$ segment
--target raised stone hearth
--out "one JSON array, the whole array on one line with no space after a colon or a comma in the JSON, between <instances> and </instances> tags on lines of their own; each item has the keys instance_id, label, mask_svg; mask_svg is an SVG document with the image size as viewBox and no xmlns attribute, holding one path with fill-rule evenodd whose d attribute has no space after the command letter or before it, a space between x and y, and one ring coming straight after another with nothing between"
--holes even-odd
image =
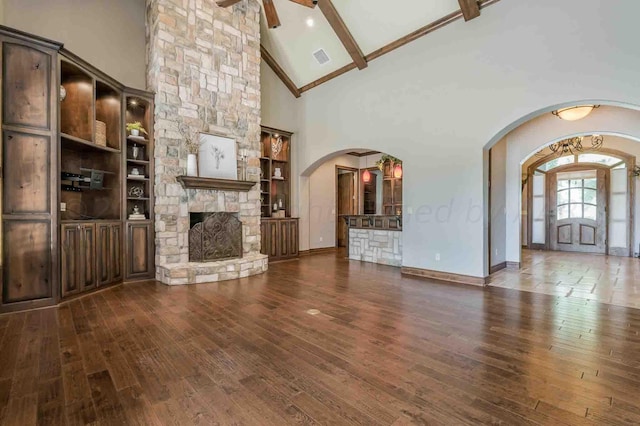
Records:
<instances>
[{"instance_id":1,"label":"raised stone hearth","mask_svg":"<svg viewBox=\"0 0 640 426\"><path fill-rule=\"evenodd\" d=\"M246 181L258 183L260 179L260 4L254 1L242 2L230 8L219 7L214 0L147 0L148 61L147 80L150 89L155 92L155 159L156 278L169 285L211 282L237 278L261 273L267 270L267 256L260 254L260 186L241 182L213 190L202 186L202 180L185 179L187 154L180 129L186 125L190 130L223 135L237 140L237 156L246 158ZM191 228L190 213L224 212L235 214L241 223L241 258L203 263L189 261L189 232Z\"/></svg>"}]
</instances>

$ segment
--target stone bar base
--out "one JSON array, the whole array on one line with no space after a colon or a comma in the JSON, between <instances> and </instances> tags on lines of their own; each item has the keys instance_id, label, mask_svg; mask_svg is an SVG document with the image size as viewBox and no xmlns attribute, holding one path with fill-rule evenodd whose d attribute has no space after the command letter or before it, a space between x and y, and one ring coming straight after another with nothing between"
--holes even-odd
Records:
<instances>
[{"instance_id":1,"label":"stone bar base","mask_svg":"<svg viewBox=\"0 0 640 426\"><path fill-rule=\"evenodd\" d=\"M157 266L156 276L158 280L167 285L182 285L189 284L206 283L237 279L260 274L266 272L268 268L268 256L261 254L249 254L241 259L234 259L216 262L197 263L195 262L170 264L162 266Z\"/></svg>"},{"instance_id":2,"label":"stone bar base","mask_svg":"<svg viewBox=\"0 0 640 426\"><path fill-rule=\"evenodd\" d=\"M349 231L349 259L389 265L398 267L402 266L402 231L356 229L351 228Z\"/></svg>"}]
</instances>

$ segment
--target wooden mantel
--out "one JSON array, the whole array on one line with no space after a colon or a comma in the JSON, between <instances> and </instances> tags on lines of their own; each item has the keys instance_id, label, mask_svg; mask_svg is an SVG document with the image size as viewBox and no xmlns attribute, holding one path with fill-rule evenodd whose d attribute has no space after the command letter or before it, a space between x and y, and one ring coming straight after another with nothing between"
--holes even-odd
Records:
<instances>
[{"instance_id":1,"label":"wooden mantel","mask_svg":"<svg viewBox=\"0 0 640 426\"><path fill-rule=\"evenodd\" d=\"M258 182L211 178L186 176L177 176L176 179L186 189L202 189L207 190L230 191L247 192Z\"/></svg>"}]
</instances>

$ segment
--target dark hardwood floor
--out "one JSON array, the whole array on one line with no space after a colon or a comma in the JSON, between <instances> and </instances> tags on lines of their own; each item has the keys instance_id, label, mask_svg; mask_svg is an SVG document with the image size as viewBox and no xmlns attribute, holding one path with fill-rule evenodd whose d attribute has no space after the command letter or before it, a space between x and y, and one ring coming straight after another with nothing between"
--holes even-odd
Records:
<instances>
[{"instance_id":1,"label":"dark hardwood floor","mask_svg":"<svg viewBox=\"0 0 640 426\"><path fill-rule=\"evenodd\" d=\"M127 285L75 300L59 308L0 316L0 425L61 424L257 424L261 425L324 424L402 425L407 424L639 424L640 420L640 310L500 288L480 288L400 277L398 269L344 260L332 255L320 255L273 265L264 276L216 284L170 287L151 282Z\"/></svg>"}]
</instances>

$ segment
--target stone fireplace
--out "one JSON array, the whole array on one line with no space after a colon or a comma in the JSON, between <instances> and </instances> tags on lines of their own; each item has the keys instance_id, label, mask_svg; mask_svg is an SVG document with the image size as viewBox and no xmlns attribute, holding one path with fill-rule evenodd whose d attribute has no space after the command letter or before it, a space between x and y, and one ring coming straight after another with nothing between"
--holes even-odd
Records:
<instances>
[{"instance_id":1,"label":"stone fireplace","mask_svg":"<svg viewBox=\"0 0 640 426\"><path fill-rule=\"evenodd\" d=\"M242 258L242 224L236 214L224 212L215 212L213 213L190 213L190 218L191 226L189 232L189 262L209 262L239 258Z\"/></svg>"},{"instance_id":2,"label":"stone fireplace","mask_svg":"<svg viewBox=\"0 0 640 426\"><path fill-rule=\"evenodd\" d=\"M248 191L195 189L185 189L175 178L186 174L187 153L181 128L185 126L194 131L216 134L236 140L238 166L246 169L246 181L260 182L260 170L260 4L255 1L243 1L229 8L218 7L215 0L147 0L147 80L149 89L155 92L155 150L154 155L155 169L156 279L170 285L212 282L239 278L267 271L267 256L260 254L260 190L257 184ZM237 257L205 262L190 259L191 213L226 213L238 218L240 233L240 253Z\"/></svg>"}]
</instances>

